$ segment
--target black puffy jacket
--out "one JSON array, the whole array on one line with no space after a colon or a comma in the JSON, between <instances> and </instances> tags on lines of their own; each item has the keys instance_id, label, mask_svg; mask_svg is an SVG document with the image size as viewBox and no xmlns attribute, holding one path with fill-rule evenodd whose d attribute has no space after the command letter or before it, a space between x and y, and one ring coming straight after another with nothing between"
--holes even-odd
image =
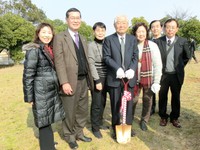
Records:
<instances>
[{"instance_id":1,"label":"black puffy jacket","mask_svg":"<svg viewBox=\"0 0 200 150\"><path fill-rule=\"evenodd\" d=\"M24 101L27 102L33 102L33 104L32 108L34 117L35 125L40 128L51 124L57 121L64 119L65 115L63 107L61 101L59 97L59 85L53 62L44 50L44 45L40 45L32 43L23 47L23 50L26 50L25 62L24 63L23 81Z\"/></svg>"}]
</instances>

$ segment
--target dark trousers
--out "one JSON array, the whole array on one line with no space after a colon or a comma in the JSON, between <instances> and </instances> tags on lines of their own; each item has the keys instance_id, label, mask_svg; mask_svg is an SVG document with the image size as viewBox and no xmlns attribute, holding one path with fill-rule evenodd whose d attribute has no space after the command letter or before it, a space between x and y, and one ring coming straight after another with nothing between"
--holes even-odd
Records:
<instances>
[{"instance_id":1,"label":"dark trousers","mask_svg":"<svg viewBox=\"0 0 200 150\"><path fill-rule=\"evenodd\" d=\"M143 104L142 102L142 108L141 121L143 121L148 122L150 117L151 108L152 104L152 99L153 91L152 93L151 88L144 88L140 87L139 89L139 93L140 93L142 89L143 94L142 97ZM133 117L134 117L136 106L138 102L139 98L139 95L140 94L136 95L133 99Z\"/></svg>"},{"instance_id":2,"label":"dark trousers","mask_svg":"<svg viewBox=\"0 0 200 150\"><path fill-rule=\"evenodd\" d=\"M120 123L120 113L121 99L123 95L123 91L124 89L123 85L119 87L107 87L109 88L109 92L111 105L112 121L112 126L114 133L115 131L115 127L116 125L120 125L121 121ZM132 113L133 101L131 100L127 102L127 107L126 120L126 124L131 125L132 125ZM133 88L128 88L128 91L132 92L131 93L132 98L133 96Z\"/></svg>"},{"instance_id":3,"label":"dark trousers","mask_svg":"<svg viewBox=\"0 0 200 150\"><path fill-rule=\"evenodd\" d=\"M91 92L92 97L91 110L91 119L92 131L97 132L95 131L99 131L100 126L103 125L103 115L106 104L106 100L107 88L105 84L105 82L106 78L100 78L101 80L101 84L102 82L103 89L100 91L96 89L96 87L95 85L94 91Z\"/></svg>"},{"instance_id":4,"label":"dark trousers","mask_svg":"<svg viewBox=\"0 0 200 150\"><path fill-rule=\"evenodd\" d=\"M161 81L161 87L159 93L159 116L163 119L167 119L169 115L167 113L167 109L168 91L170 87L171 93L171 107L170 120L178 119L178 118L180 115L180 94L182 85L179 83L178 78L176 74L164 74Z\"/></svg>"},{"instance_id":5,"label":"dark trousers","mask_svg":"<svg viewBox=\"0 0 200 150\"><path fill-rule=\"evenodd\" d=\"M54 137L53 132L51 126L51 125L47 126L44 127L40 128L39 129L39 140L40 150L55 150L54 143Z\"/></svg>"},{"instance_id":6,"label":"dark trousers","mask_svg":"<svg viewBox=\"0 0 200 150\"><path fill-rule=\"evenodd\" d=\"M68 143L76 141L76 139L81 137L85 134L83 134L83 129L85 126L87 121L88 109L88 88L86 78L82 79L84 80L78 80L77 85L76 91L74 95L63 95L61 96L62 102L65 112L65 119L62 123L63 130L65 139Z\"/></svg>"},{"instance_id":7,"label":"dark trousers","mask_svg":"<svg viewBox=\"0 0 200 150\"><path fill-rule=\"evenodd\" d=\"M155 112L156 106L156 94L154 92L152 98L152 103L151 112Z\"/></svg>"}]
</instances>

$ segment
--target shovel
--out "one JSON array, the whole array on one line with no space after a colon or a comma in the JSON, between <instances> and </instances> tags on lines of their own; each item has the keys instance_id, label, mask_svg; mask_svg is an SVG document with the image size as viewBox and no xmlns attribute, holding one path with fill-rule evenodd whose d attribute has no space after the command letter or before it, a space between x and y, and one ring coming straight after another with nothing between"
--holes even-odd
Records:
<instances>
[{"instance_id":1,"label":"shovel","mask_svg":"<svg viewBox=\"0 0 200 150\"><path fill-rule=\"evenodd\" d=\"M116 130L116 134L117 142L121 144L125 144L129 142L131 139L131 125L127 125L126 122L126 113L127 105L127 101L131 100L131 93L127 90L128 88L129 79L126 83L122 78L122 80L124 84L124 91L121 101L120 113L122 114L122 123L121 125L117 125L115 126Z\"/></svg>"}]
</instances>

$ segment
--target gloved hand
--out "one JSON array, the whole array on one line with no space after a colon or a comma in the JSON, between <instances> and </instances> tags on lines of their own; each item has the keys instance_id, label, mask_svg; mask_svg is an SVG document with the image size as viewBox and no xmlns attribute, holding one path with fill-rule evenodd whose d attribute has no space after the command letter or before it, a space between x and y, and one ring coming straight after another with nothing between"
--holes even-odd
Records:
<instances>
[{"instance_id":1,"label":"gloved hand","mask_svg":"<svg viewBox=\"0 0 200 150\"><path fill-rule=\"evenodd\" d=\"M128 79L132 79L134 77L135 73L135 71L131 69L127 70L125 73L125 77Z\"/></svg>"},{"instance_id":2,"label":"gloved hand","mask_svg":"<svg viewBox=\"0 0 200 150\"><path fill-rule=\"evenodd\" d=\"M117 78L121 79L125 77L125 74L123 69L121 68L119 68L116 73L116 78Z\"/></svg>"},{"instance_id":3,"label":"gloved hand","mask_svg":"<svg viewBox=\"0 0 200 150\"><path fill-rule=\"evenodd\" d=\"M155 94L159 92L160 88L160 84L156 83L154 83L153 85L152 83L151 89Z\"/></svg>"}]
</instances>

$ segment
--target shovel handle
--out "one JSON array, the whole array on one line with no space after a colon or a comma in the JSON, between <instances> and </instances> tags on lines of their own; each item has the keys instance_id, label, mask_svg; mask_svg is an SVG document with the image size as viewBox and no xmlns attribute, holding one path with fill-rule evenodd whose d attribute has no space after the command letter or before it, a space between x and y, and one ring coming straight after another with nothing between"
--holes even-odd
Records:
<instances>
[{"instance_id":1,"label":"shovel handle","mask_svg":"<svg viewBox=\"0 0 200 150\"><path fill-rule=\"evenodd\" d=\"M128 85L130 81L131 80L127 80L127 82L125 82L125 78L122 78L122 81L124 85L124 90L127 91L128 89Z\"/></svg>"}]
</instances>

